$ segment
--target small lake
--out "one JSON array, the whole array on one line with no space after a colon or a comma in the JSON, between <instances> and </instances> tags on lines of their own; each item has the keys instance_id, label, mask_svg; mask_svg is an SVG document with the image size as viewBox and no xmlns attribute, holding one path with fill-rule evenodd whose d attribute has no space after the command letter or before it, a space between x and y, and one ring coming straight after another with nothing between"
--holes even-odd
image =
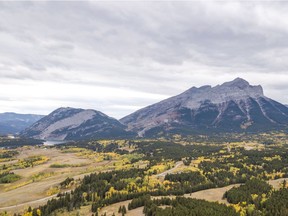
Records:
<instances>
[{"instance_id":1,"label":"small lake","mask_svg":"<svg viewBox=\"0 0 288 216\"><path fill-rule=\"evenodd\" d=\"M45 146L51 146L55 145L62 144L66 143L68 141L59 140L61 141L53 140L47 140L42 144Z\"/></svg>"}]
</instances>

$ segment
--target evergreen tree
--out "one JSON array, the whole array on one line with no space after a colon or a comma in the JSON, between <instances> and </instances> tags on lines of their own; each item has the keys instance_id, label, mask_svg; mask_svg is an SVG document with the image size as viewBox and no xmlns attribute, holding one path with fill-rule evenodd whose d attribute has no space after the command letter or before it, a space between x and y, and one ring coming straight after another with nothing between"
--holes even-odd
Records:
<instances>
[{"instance_id":1,"label":"evergreen tree","mask_svg":"<svg viewBox=\"0 0 288 216\"><path fill-rule=\"evenodd\" d=\"M32 212L32 210L31 206L29 206L27 211L30 212Z\"/></svg>"},{"instance_id":2,"label":"evergreen tree","mask_svg":"<svg viewBox=\"0 0 288 216\"><path fill-rule=\"evenodd\" d=\"M122 211L125 215L127 212L125 204L124 206L123 204Z\"/></svg>"},{"instance_id":3,"label":"evergreen tree","mask_svg":"<svg viewBox=\"0 0 288 216\"><path fill-rule=\"evenodd\" d=\"M118 213L121 213L122 211L122 206L120 206L118 210Z\"/></svg>"}]
</instances>

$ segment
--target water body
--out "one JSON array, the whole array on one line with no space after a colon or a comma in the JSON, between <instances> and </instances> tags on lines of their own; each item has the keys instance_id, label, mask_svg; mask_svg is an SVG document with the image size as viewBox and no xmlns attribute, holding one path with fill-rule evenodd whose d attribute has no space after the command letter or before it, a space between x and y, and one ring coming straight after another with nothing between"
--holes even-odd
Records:
<instances>
[{"instance_id":1,"label":"water body","mask_svg":"<svg viewBox=\"0 0 288 216\"><path fill-rule=\"evenodd\" d=\"M55 145L62 144L66 143L68 141L62 141L64 140L59 141L55 140L47 140L42 144L45 146L51 146Z\"/></svg>"}]
</instances>

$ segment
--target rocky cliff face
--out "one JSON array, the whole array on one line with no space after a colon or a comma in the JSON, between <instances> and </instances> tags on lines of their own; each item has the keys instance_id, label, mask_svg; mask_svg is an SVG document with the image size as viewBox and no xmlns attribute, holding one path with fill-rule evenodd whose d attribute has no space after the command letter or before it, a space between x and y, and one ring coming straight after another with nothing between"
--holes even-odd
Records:
<instances>
[{"instance_id":1,"label":"rocky cliff face","mask_svg":"<svg viewBox=\"0 0 288 216\"><path fill-rule=\"evenodd\" d=\"M262 86L253 86L241 78L213 87L209 86L203 86L199 88L193 87L179 95L167 99L137 111L121 119L120 122L128 126L128 130L137 132L139 136L157 136L162 134L173 133L214 132L212 131L230 132L253 131L259 131L285 127L288 123L288 108L277 102L264 96Z\"/></svg>"},{"instance_id":2,"label":"rocky cliff face","mask_svg":"<svg viewBox=\"0 0 288 216\"><path fill-rule=\"evenodd\" d=\"M75 140L79 139L100 138L119 138L123 136L127 136L131 133L125 131L125 126L123 125L115 119L108 116L98 111L92 110L77 109L67 107L69 108L60 108L54 111L50 114L34 124L22 132L21 135L27 137L31 137L39 139L50 140Z\"/></svg>"}]
</instances>

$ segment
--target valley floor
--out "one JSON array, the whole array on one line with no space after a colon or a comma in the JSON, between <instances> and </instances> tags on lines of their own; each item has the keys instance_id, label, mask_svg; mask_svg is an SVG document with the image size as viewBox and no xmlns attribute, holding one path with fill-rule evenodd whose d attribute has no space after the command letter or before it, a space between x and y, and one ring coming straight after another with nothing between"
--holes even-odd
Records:
<instances>
[{"instance_id":1,"label":"valley floor","mask_svg":"<svg viewBox=\"0 0 288 216\"><path fill-rule=\"evenodd\" d=\"M1 196L0 203L0 211L6 211L9 213L20 212L24 209L27 209L29 206L34 207L45 204L48 200L57 196L57 194L49 196L45 196L45 191L54 185L58 185L62 181L68 176L72 176L76 179L81 179L86 174L80 174L81 170L70 171L61 169L61 177L51 177L42 182L35 182L10 191L5 191L5 189L0 192ZM228 204L227 200L223 198L224 193L233 187L237 187L241 184L231 184L231 185L219 188L214 188L183 195L184 197L191 198L201 199L213 202ZM51 149L48 155L53 159L48 163L33 170L33 172L28 170L26 174L28 176L37 171L47 171L47 169L51 164L60 160L67 162L76 164L79 162L87 162L73 153L61 153L59 150ZM116 216L122 214L118 213L119 206L125 206L128 210L128 205L132 200L126 200L128 201L119 202L105 207L100 210L100 215L105 214L109 216L115 213ZM70 212L59 213L59 215L82 215L84 216L92 214L90 205L88 206L81 207L81 209ZM174 167L154 176L157 177L165 177L166 174L175 172L180 167L184 164L180 161L175 163ZM19 158L25 158L25 155L32 155L42 153L48 151L45 149L37 149L37 151L29 149L22 152ZM143 207L139 207L139 208L128 211L126 215L129 216L144 216L143 211ZM281 184L284 180L288 181L288 178L279 178L281 179L271 180L267 181L276 189L279 189ZM103 163L94 163L93 166L99 166L103 168L109 165L107 162ZM166 196L172 198L176 196ZM15 203L17 204L9 205L11 203ZM156 199L161 197L153 197Z\"/></svg>"},{"instance_id":2,"label":"valley floor","mask_svg":"<svg viewBox=\"0 0 288 216\"><path fill-rule=\"evenodd\" d=\"M22 177L18 181L7 184L0 184L0 211L20 212L24 209L27 209L29 206L34 207L44 204L50 199L56 196L59 191L69 191L70 188L59 189L59 184L65 180L68 177L76 179L82 179L85 175L95 171L105 169L103 170L109 169L109 165L113 161L102 161L98 162L96 158L87 158L77 152L66 152L55 148L35 147L26 147L17 150L21 153L13 160L6 162L1 162L0 166L4 164L12 166L23 162L25 159L37 156L42 156L47 158L47 161L36 166L37 165L25 168L12 169L13 172Z\"/></svg>"},{"instance_id":3,"label":"valley floor","mask_svg":"<svg viewBox=\"0 0 288 216\"><path fill-rule=\"evenodd\" d=\"M262 141L240 142L218 144L210 143L190 145L190 142L181 140L173 142L165 140L118 140L108 141L92 141L84 144L80 142L72 145L64 145L59 147L35 146L22 147L15 149L0 149L0 213L6 211L10 214L27 212L28 207L36 208L62 193L62 195L57 201L62 202L62 199L66 199L66 195L73 197L72 193L63 195L63 193L82 188L79 193L78 206L74 205L71 209L64 204L45 214L64 215L92 215L92 204L101 203L99 215L106 214L106 216L118 215L119 207L125 205L127 210L131 200L120 202L118 201L128 199L146 194L154 194L153 199L162 198L158 195L174 194L230 205L223 197L225 192L240 185L234 183L245 182L250 179L257 178L267 181L276 189L288 186L283 184L284 180L288 180L287 176L288 170L288 147L285 139L285 144L277 145L264 145ZM143 207L127 211L128 216L143 215ZM45 212L44 206L40 211ZM172 198L176 196L164 196ZM116 199L112 196L116 195Z\"/></svg>"}]
</instances>

